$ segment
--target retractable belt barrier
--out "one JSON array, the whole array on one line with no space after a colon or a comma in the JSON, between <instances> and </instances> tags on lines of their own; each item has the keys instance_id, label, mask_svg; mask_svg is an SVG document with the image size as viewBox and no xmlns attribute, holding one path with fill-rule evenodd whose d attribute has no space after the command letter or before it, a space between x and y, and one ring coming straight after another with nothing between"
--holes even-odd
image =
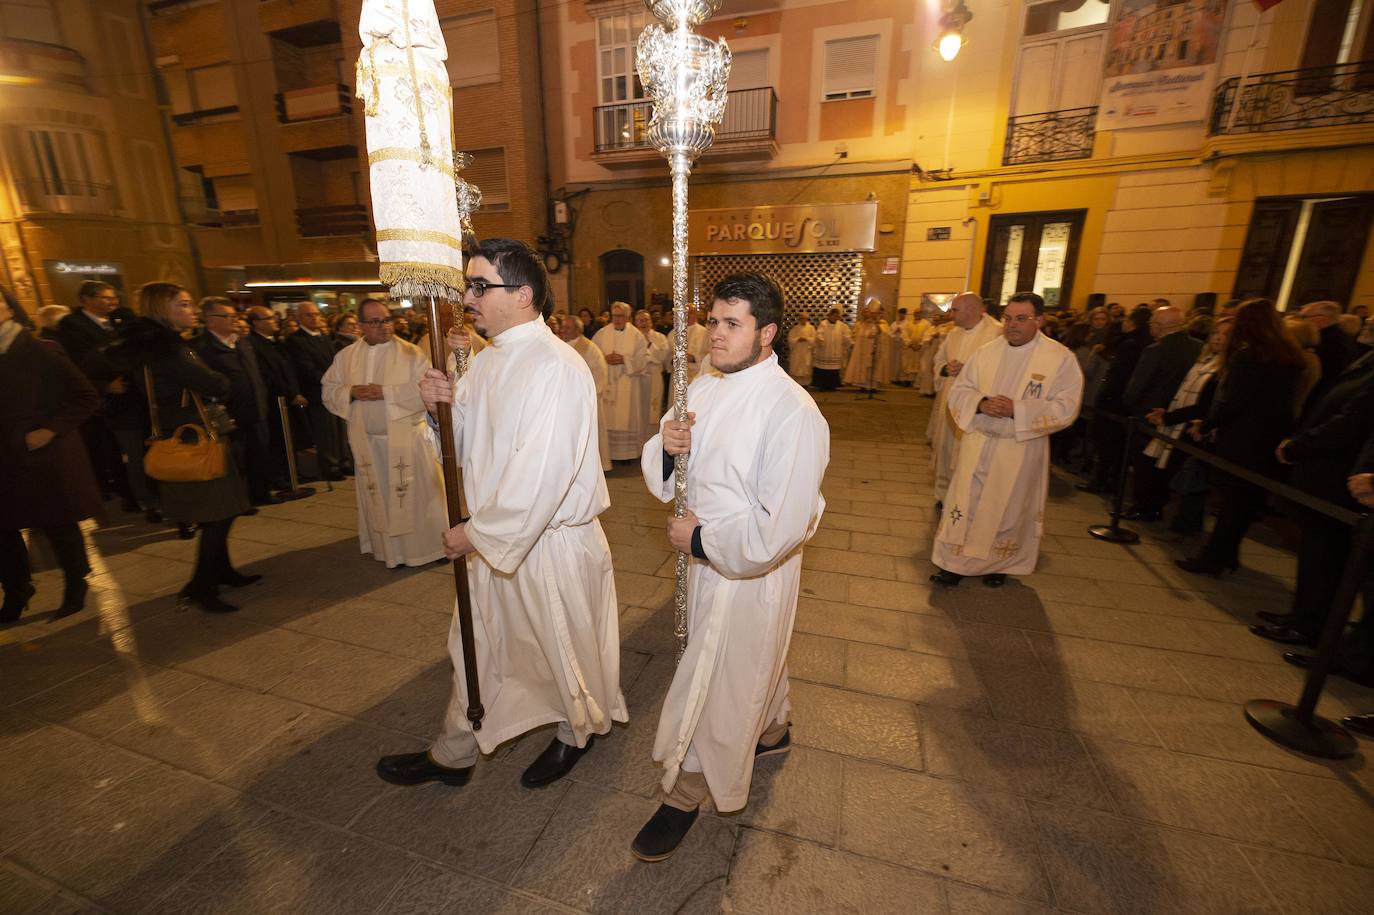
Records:
<instances>
[{"instance_id":1,"label":"retractable belt barrier","mask_svg":"<svg viewBox=\"0 0 1374 915\"><path fill-rule=\"evenodd\" d=\"M1315 709L1334 664L1342 637L1363 579L1374 569L1374 514L1355 512L1218 456L1197 445L1176 438L1152 428L1139 419L1085 406L1081 413L1124 425L1126 437L1112 504L1110 524L1088 527L1091 537L1128 546L1140 542L1139 533L1120 526L1130 461L1142 437L1155 439L1222 472L1354 529L1351 552L1325 621L1300 699L1296 705L1269 699L1255 699L1244 704L1246 720L1269 739L1309 755L1340 760L1356 753L1357 740L1338 724L1315 714ZM1374 612L1374 608L1366 607L1365 613Z\"/></svg>"}]
</instances>

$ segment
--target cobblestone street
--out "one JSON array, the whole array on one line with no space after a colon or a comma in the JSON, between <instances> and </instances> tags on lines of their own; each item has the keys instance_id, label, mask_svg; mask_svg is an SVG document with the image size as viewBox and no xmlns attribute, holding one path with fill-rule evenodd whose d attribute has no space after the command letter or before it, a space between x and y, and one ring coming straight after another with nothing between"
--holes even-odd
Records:
<instances>
[{"instance_id":1,"label":"cobblestone street","mask_svg":"<svg viewBox=\"0 0 1374 915\"><path fill-rule=\"evenodd\" d=\"M667 509L647 494L634 466L617 467L603 524L614 554L621 610L622 682L632 721L597 743L569 777L537 792L519 786L519 773L550 740L549 730L526 736L481 763L468 787L392 788L373 774L378 755L422 749L440 722L451 679L445 644L453 596L450 568L392 571L358 553L352 481L236 522L230 549L239 568L267 576L261 584L225 595L243 608L228 617L175 610L173 595L188 577L194 544L124 515L92 532L93 592L82 615L50 623L61 593L59 571L36 576L40 594L19 624L0 630L0 912L319 913L941 913L973 915L1024 913L1367 913L1374 896L1374 774L1365 757L1320 763L1270 744L1243 720L1241 703L1259 697L1296 701L1302 680L1276 647L1245 632L1256 609L1286 610L1294 574L1292 552L1247 540L1240 574L1219 579L1186 575L1172 564L1190 545L1164 542L1150 525L1135 548L1095 542L1085 528L1107 520L1103 502L1054 477L1038 573L993 591L973 578L946 592L928 584L933 511L924 429L930 401L899 388L870 403L846 391L818 396L834 433L823 524L808 548L792 649L793 752L759 762L749 807L734 817L702 816L677 855L661 865L636 862L627 845L654 807L659 771L649 758L660 703L672 673L672 559L662 531ZM1374 693L1333 679L1321 710L1331 716L1374 710Z\"/></svg>"}]
</instances>

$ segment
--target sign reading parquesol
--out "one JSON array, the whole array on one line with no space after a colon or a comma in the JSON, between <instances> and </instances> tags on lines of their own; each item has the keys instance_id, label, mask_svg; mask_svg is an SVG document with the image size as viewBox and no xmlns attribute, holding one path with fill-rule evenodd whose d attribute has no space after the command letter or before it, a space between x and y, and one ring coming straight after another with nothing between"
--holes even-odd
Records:
<instances>
[{"instance_id":1,"label":"sign reading parquesol","mask_svg":"<svg viewBox=\"0 0 1374 915\"><path fill-rule=\"evenodd\" d=\"M689 252L693 255L710 255L764 253L776 254L845 251L873 251L875 247L878 207L876 200L845 204L798 205L692 210L689 217Z\"/></svg>"}]
</instances>

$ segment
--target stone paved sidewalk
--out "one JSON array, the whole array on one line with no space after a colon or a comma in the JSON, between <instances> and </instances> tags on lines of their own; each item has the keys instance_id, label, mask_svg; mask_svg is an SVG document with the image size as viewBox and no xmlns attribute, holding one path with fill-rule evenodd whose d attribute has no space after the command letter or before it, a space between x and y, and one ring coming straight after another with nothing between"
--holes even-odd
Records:
<instances>
[{"instance_id":1,"label":"stone paved sidewalk","mask_svg":"<svg viewBox=\"0 0 1374 915\"><path fill-rule=\"evenodd\" d=\"M372 774L377 755L423 748L441 716L450 677L444 648L453 592L448 568L392 572L357 554L352 484L239 521L233 534L235 561L267 580L236 595L244 609L226 618L174 610L172 595L188 576L192 546L144 524L109 524L91 535L99 553L91 612L49 624L61 588L54 572L39 575L40 596L21 624L0 631L0 912L465 913L603 912L898 913L1366 913L1374 899L1374 778L1364 757L1328 764L1277 749L1244 723L1239 703L1260 696L1294 700L1302 680L1273 647L1244 632L1254 610L1284 608L1294 572L1291 554L1247 541L1241 574L1221 580L1184 575L1171 565L1183 548L1151 537L1132 549L1089 540L1084 528L1105 518L1101 503L1054 479L1039 572L993 592L974 579L949 592L928 586L932 511L924 425L930 402L901 389L869 403L844 392L821 396L834 431L825 520L808 550L791 660L795 750L760 763L748 809L733 817L703 816L676 857L658 866L635 862L627 843L656 805L650 751L659 704L672 672L671 558L661 531L666 510L645 493L632 468L616 469L605 527L613 548L622 613L622 682L633 720L599 743L569 778L539 792L520 788L517 776L551 735L531 734L486 760L468 788L391 788ZM1330 716L1374 708L1374 694L1335 680L1322 708Z\"/></svg>"}]
</instances>

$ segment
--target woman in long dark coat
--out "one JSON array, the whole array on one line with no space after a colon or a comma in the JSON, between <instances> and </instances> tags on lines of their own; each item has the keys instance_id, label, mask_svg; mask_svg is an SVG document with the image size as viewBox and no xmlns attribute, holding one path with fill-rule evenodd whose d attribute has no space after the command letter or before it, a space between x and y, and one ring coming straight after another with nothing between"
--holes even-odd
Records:
<instances>
[{"instance_id":1,"label":"woman in long dark coat","mask_svg":"<svg viewBox=\"0 0 1374 915\"><path fill-rule=\"evenodd\" d=\"M145 366L151 375L159 432L168 437L183 423L204 425L187 391L209 400L223 399L230 392L229 380L203 363L180 336L195 323L196 314L190 293L172 283L149 283L139 291L142 316L121 326L117 340L107 351L107 359L146 398ZM240 574L231 565L227 543L232 521L250 507L245 480L229 454L226 476L205 482L159 482L163 513L168 519L183 524L196 524L200 529L196 566L191 579L177 597L208 612L232 612L238 608L218 598L220 585L241 586L260 580L261 576Z\"/></svg>"},{"instance_id":2,"label":"woman in long dark coat","mask_svg":"<svg viewBox=\"0 0 1374 915\"><path fill-rule=\"evenodd\" d=\"M91 572L79 523L99 512L102 502L78 427L99 407L99 395L58 346L42 342L30 334L28 319L6 291L0 304L0 468L0 579L4 592L0 623L17 621L34 593L23 529L42 530L64 572L65 591L57 616L68 616L82 610L87 592L85 576Z\"/></svg>"}]
</instances>

